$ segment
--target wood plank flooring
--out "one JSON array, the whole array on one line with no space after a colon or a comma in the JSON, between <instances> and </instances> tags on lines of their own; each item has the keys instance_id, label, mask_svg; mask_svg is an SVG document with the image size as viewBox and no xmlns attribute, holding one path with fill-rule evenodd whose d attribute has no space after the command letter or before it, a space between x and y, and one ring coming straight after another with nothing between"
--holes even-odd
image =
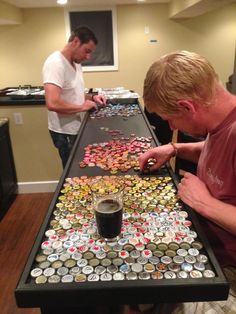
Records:
<instances>
[{"instance_id":1,"label":"wood plank flooring","mask_svg":"<svg viewBox=\"0 0 236 314\"><path fill-rule=\"evenodd\" d=\"M0 314L40 314L40 309L28 309L18 308L15 301L14 292L16 286L31 248L44 218L54 193L35 193L33 194L21 194L17 196L14 202L0 223Z\"/></svg>"}]
</instances>

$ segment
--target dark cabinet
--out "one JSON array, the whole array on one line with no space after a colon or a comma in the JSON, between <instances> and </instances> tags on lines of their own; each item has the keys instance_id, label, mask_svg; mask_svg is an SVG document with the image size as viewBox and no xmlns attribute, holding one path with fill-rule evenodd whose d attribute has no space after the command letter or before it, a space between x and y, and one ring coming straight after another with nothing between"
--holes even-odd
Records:
<instances>
[{"instance_id":1,"label":"dark cabinet","mask_svg":"<svg viewBox=\"0 0 236 314\"><path fill-rule=\"evenodd\" d=\"M17 180L15 167L12 149L10 137L9 132L9 124L8 119L0 119L0 219L2 218L10 206L16 195L17 191Z\"/></svg>"}]
</instances>

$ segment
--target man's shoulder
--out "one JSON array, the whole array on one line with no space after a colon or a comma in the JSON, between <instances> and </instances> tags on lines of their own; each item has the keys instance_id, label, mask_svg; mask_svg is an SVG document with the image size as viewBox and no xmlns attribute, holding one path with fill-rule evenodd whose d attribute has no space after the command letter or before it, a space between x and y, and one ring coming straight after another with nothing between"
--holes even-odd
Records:
<instances>
[{"instance_id":1,"label":"man's shoulder","mask_svg":"<svg viewBox=\"0 0 236 314\"><path fill-rule=\"evenodd\" d=\"M60 51L55 51L49 55L45 61L45 63L56 61L62 60L61 59L61 55Z\"/></svg>"},{"instance_id":2,"label":"man's shoulder","mask_svg":"<svg viewBox=\"0 0 236 314\"><path fill-rule=\"evenodd\" d=\"M53 83L59 86L62 86L62 82L64 79L64 69L63 62L61 59L61 54L59 51L55 51L55 52L48 56L43 65L42 72L43 78L43 82L46 83Z\"/></svg>"},{"instance_id":3,"label":"man's shoulder","mask_svg":"<svg viewBox=\"0 0 236 314\"><path fill-rule=\"evenodd\" d=\"M43 65L43 72L54 71L59 71L59 70L63 71L64 66L63 59L60 52L59 51L55 51L55 52L48 56L48 57L45 61Z\"/></svg>"}]
</instances>

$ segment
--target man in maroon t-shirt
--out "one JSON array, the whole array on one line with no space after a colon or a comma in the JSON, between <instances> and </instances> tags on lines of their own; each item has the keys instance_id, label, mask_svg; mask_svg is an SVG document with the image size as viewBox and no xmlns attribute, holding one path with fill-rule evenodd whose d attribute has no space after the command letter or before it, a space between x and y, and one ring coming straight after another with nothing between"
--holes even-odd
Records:
<instances>
[{"instance_id":1,"label":"man in maroon t-shirt","mask_svg":"<svg viewBox=\"0 0 236 314\"><path fill-rule=\"evenodd\" d=\"M140 169L144 169L149 159L153 157L156 161L150 170L156 170L177 154L181 158L198 163L197 176L186 172L178 187L178 193L181 199L194 210L201 215L203 228L206 230L213 249L231 285L228 301L214 302L184 303L173 308L171 313L205 313L209 310L213 313L236 313L236 188L236 97L228 92L221 84L216 73L210 63L203 57L195 53L184 51L178 51L164 56L152 65L147 73L144 84L144 101L146 109L159 115L162 119L167 120L172 130L176 129L196 137L207 136L206 141L194 143L172 143L154 148L139 157ZM158 307L159 314L162 307Z\"/></svg>"}]
</instances>

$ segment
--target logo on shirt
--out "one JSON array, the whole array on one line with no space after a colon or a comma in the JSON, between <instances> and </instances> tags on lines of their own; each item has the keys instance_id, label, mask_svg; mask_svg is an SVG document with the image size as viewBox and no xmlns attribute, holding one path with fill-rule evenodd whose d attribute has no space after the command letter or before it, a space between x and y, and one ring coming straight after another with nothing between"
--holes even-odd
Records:
<instances>
[{"instance_id":1,"label":"logo on shirt","mask_svg":"<svg viewBox=\"0 0 236 314\"><path fill-rule=\"evenodd\" d=\"M222 188L224 182L218 178L218 176L213 173L211 169L212 168L208 168L207 173L208 177L212 184L219 186L219 188Z\"/></svg>"}]
</instances>

